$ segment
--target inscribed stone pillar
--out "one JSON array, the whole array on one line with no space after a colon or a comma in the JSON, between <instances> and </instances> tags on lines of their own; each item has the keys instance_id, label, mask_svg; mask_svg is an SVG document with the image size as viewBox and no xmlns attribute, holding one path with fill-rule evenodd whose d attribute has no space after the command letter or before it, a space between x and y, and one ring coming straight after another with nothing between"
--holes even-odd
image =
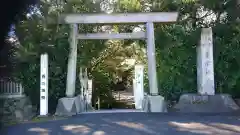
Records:
<instances>
[{"instance_id":1,"label":"inscribed stone pillar","mask_svg":"<svg viewBox=\"0 0 240 135\"><path fill-rule=\"evenodd\" d=\"M142 109L142 101L144 97L144 82L143 84L144 79L143 74L144 76L144 66L142 65L136 65L135 68L135 73L133 85L134 90L133 91L134 95L135 107L137 109Z\"/></svg>"},{"instance_id":2,"label":"inscribed stone pillar","mask_svg":"<svg viewBox=\"0 0 240 135\"><path fill-rule=\"evenodd\" d=\"M213 46L212 29L210 28L203 28L201 34L201 38L199 46L197 48L197 79L198 89L198 93L203 95L213 95L215 94L214 77L214 71L213 52Z\"/></svg>"},{"instance_id":3,"label":"inscribed stone pillar","mask_svg":"<svg viewBox=\"0 0 240 135\"><path fill-rule=\"evenodd\" d=\"M85 98L87 93L86 94L87 91L88 83L87 68L80 67L80 71L79 76L81 88L81 94L80 94L82 99L84 99Z\"/></svg>"},{"instance_id":4,"label":"inscribed stone pillar","mask_svg":"<svg viewBox=\"0 0 240 135\"><path fill-rule=\"evenodd\" d=\"M87 103L88 105L92 105L92 80L88 80L87 84L88 82L87 95Z\"/></svg>"},{"instance_id":5,"label":"inscribed stone pillar","mask_svg":"<svg viewBox=\"0 0 240 135\"><path fill-rule=\"evenodd\" d=\"M70 44L69 53L68 64L67 77L66 92L66 96L69 97L74 97L75 93L75 88L76 76L76 72L77 56L77 39L76 37L78 32L78 28L77 24L72 24L71 27L70 39L69 39Z\"/></svg>"}]
</instances>

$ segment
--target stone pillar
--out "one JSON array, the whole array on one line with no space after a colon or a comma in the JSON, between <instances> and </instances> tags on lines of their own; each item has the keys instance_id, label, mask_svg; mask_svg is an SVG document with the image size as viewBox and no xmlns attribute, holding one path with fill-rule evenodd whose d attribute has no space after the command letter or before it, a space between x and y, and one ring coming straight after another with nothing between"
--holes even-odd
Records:
<instances>
[{"instance_id":1,"label":"stone pillar","mask_svg":"<svg viewBox=\"0 0 240 135\"><path fill-rule=\"evenodd\" d=\"M134 91L133 89L135 104L135 108L138 109L142 109L142 101L144 97L144 76L143 78L144 74L144 66L142 65L136 65L135 68L135 73L133 85Z\"/></svg>"},{"instance_id":2,"label":"stone pillar","mask_svg":"<svg viewBox=\"0 0 240 135\"><path fill-rule=\"evenodd\" d=\"M87 111L88 110L92 108L92 105L89 105L92 103L89 103L89 97L88 93L89 95L88 91L89 93L88 88L88 79L87 68L82 68L81 66L80 70L79 77L81 88L81 92L80 96L83 101L84 105L83 110Z\"/></svg>"},{"instance_id":3,"label":"stone pillar","mask_svg":"<svg viewBox=\"0 0 240 135\"><path fill-rule=\"evenodd\" d=\"M83 81L83 71L81 66L80 68L79 76L80 86L80 96L83 100L84 98L84 89L83 84L84 86Z\"/></svg>"},{"instance_id":4,"label":"stone pillar","mask_svg":"<svg viewBox=\"0 0 240 135\"><path fill-rule=\"evenodd\" d=\"M152 22L148 22L147 24L146 22L146 26L147 42L147 49L148 65L148 74L149 82L150 94L153 95L158 95L157 77L156 72L156 61L155 56L156 58L155 53L155 43L154 30L154 26Z\"/></svg>"},{"instance_id":5,"label":"stone pillar","mask_svg":"<svg viewBox=\"0 0 240 135\"><path fill-rule=\"evenodd\" d=\"M154 30L154 26L152 22L147 22L146 25L147 44L147 48L148 66L148 77L149 81L150 95L145 98L144 99L142 103L144 106L143 110L146 110L152 112L165 112L166 109L165 108L164 97L158 95L158 90L157 77L156 66L155 45Z\"/></svg>"},{"instance_id":6,"label":"stone pillar","mask_svg":"<svg viewBox=\"0 0 240 135\"><path fill-rule=\"evenodd\" d=\"M92 105L92 80L88 80L87 84L88 82L87 95L87 103L90 105Z\"/></svg>"},{"instance_id":7,"label":"stone pillar","mask_svg":"<svg viewBox=\"0 0 240 135\"><path fill-rule=\"evenodd\" d=\"M67 77L66 92L66 97L64 97L58 100L58 104L56 110L55 115L62 116L68 116L75 115L84 111L86 109L82 108L84 107L83 101L80 96L75 96L75 91L76 73L77 55L77 39L76 37L78 33L78 25L76 24L71 24L71 31L69 40L70 44L68 63Z\"/></svg>"},{"instance_id":8,"label":"stone pillar","mask_svg":"<svg viewBox=\"0 0 240 135\"><path fill-rule=\"evenodd\" d=\"M212 29L210 28L203 28L201 34L201 38L199 46L197 48L197 79L198 89L198 93L202 95L213 95L215 94L214 77L214 70L213 51L213 46Z\"/></svg>"},{"instance_id":9,"label":"stone pillar","mask_svg":"<svg viewBox=\"0 0 240 135\"><path fill-rule=\"evenodd\" d=\"M70 42L70 49L68 61L67 79L66 90L66 96L69 97L74 97L75 93L75 88L76 76L76 72L77 56L77 47L78 41L76 37L78 33L78 25L76 24L72 24L71 27L70 40L69 38Z\"/></svg>"},{"instance_id":10,"label":"stone pillar","mask_svg":"<svg viewBox=\"0 0 240 135\"><path fill-rule=\"evenodd\" d=\"M93 94L92 90L93 92L92 84L93 86L92 80L87 80L87 86L86 99L87 107L87 111L94 110L93 106L92 105L92 92Z\"/></svg>"},{"instance_id":11,"label":"stone pillar","mask_svg":"<svg viewBox=\"0 0 240 135\"><path fill-rule=\"evenodd\" d=\"M214 71L213 50L213 44L212 29L210 28L203 28L201 34L201 38L200 43L197 48L197 78L198 90L198 94L194 94L192 93L188 94L184 94L179 98L179 102L173 107L177 112L198 113L218 113L235 112L239 111L239 108L235 103L231 96L227 94L215 94L214 81Z\"/></svg>"},{"instance_id":12,"label":"stone pillar","mask_svg":"<svg viewBox=\"0 0 240 135\"><path fill-rule=\"evenodd\" d=\"M46 53L41 55L40 66L40 116L44 116L48 115L48 56Z\"/></svg>"},{"instance_id":13,"label":"stone pillar","mask_svg":"<svg viewBox=\"0 0 240 135\"><path fill-rule=\"evenodd\" d=\"M81 88L81 96L82 98L86 97L86 94L88 85L88 81L87 68L82 68L81 66L79 76Z\"/></svg>"}]
</instances>

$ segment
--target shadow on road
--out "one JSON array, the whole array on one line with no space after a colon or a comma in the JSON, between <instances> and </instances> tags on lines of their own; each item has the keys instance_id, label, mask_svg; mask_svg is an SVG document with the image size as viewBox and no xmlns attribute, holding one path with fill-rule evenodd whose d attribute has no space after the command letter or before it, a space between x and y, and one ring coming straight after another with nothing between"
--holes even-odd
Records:
<instances>
[{"instance_id":1,"label":"shadow on road","mask_svg":"<svg viewBox=\"0 0 240 135\"><path fill-rule=\"evenodd\" d=\"M30 123L17 125L6 128L0 132L0 134L7 135L172 135L213 135L240 135L240 116L236 116L208 115L173 115L165 114L143 113L137 112L135 113L123 113L87 114L83 114L66 119L62 120L53 121L37 123Z\"/></svg>"}]
</instances>

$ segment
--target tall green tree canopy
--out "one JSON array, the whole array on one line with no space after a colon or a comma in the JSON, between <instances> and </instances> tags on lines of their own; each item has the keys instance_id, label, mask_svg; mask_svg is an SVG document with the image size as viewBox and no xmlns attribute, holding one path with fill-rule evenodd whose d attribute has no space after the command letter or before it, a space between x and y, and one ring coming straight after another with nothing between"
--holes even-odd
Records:
<instances>
[{"instance_id":1,"label":"tall green tree canopy","mask_svg":"<svg viewBox=\"0 0 240 135\"><path fill-rule=\"evenodd\" d=\"M155 39L157 59L157 71L159 88L159 92L169 100L177 100L180 94L192 92L196 92L196 47L199 43L200 37L200 32L202 27L212 27L214 35L214 58L216 91L219 92L229 93L236 97L239 97L240 77L238 56L240 55L239 46L240 36L239 13L239 8L236 0L178 0L131 0L105 1L106 6L100 4L100 1L70 0L57 3L49 0L48 1L42 0L32 15L25 18L15 24L15 30L20 44L15 50L15 56L18 63L15 69L14 77L23 83L27 94L31 96L34 103L38 105L39 89L39 62L41 53L46 52L49 54L49 80L49 93L51 106L54 110L58 98L64 96L65 90L67 65L69 46L68 39L69 29L68 25L48 24L49 20L56 20L59 15L63 13L89 13L112 12L159 12L178 11L179 15L178 22L174 24L155 24ZM132 60L135 64L140 63L145 65L145 83L146 91L148 87L147 75L146 44L144 40L135 41L131 40L90 40L86 41L79 41L78 48L78 60L77 71L82 66L88 67L89 71L89 75L94 81L94 89L103 95L109 92L114 84L120 80L125 82L131 86L134 64L126 64L126 60ZM141 28L141 25L129 25L79 25L80 33L106 31L105 29L109 29L116 32L131 32L137 27ZM79 80L77 80L77 89L79 89ZM100 8L105 7L105 11Z\"/></svg>"}]
</instances>

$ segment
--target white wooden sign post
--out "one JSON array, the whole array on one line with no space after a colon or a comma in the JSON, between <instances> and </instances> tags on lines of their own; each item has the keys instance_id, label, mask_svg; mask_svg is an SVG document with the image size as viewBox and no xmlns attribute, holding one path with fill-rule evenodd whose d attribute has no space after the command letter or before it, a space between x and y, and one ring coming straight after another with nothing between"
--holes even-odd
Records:
<instances>
[{"instance_id":1,"label":"white wooden sign post","mask_svg":"<svg viewBox=\"0 0 240 135\"><path fill-rule=\"evenodd\" d=\"M46 116L48 113L48 55L46 53L41 55L41 61L40 66L41 64L40 71L40 116Z\"/></svg>"}]
</instances>

